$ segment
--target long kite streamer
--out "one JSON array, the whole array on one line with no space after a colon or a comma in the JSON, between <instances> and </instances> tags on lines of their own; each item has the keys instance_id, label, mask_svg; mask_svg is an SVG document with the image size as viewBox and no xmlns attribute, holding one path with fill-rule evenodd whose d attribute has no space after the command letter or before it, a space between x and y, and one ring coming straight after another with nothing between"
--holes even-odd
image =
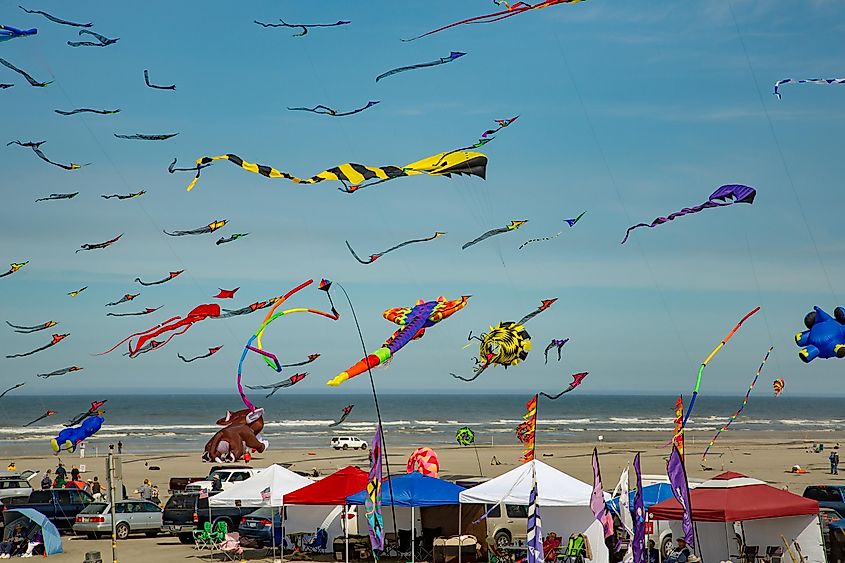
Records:
<instances>
[{"instance_id":1,"label":"long kite streamer","mask_svg":"<svg viewBox=\"0 0 845 563\"><path fill-rule=\"evenodd\" d=\"M174 279L184 272L186 270L180 270L178 271L171 271L168 276L159 280L152 282L144 282L139 278L135 278L135 282L139 283L140 285L145 286L159 285L170 281Z\"/></svg>"},{"instance_id":2,"label":"long kite streamer","mask_svg":"<svg viewBox=\"0 0 845 563\"><path fill-rule=\"evenodd\" d=\"M518 250L521 249L527 245L538 242L552 240L556 238L564 232L562 231L550 236L531 239L521 244L518 248ZM568 224L570 228L574 226L584 215L587 211L584 211L576 217L572 219L563 219Z\"/></svg>"},{"instance_id":3,"label":"long kite streamer","mask_svg":"<svg viewBox=\"0 0 845 563\"><path fill-rule=\"evenodd\" d=\"M142 191L126 194L119 194L101 195L100 197L104 199L110 199L115 198L121 200L130 199L142 196L147 192L144 190L140 190Z\"/></svg>"},{"instance_id":4,"label":"long kite streamer","mask_svg":"<svg viewBox=\"0 0 845 563\"><path fill-rule=\"evenodd\" d=\"M342 413L339 419L333 423L329 424L329 427L336 427L343 423L348 417L351 413L355 405L354 404L346 406L342 409Z\"/></svg>"},{"instance_id":5,"label":"long kite streamer","mask_svg":"<svg viewBox=\"0 0 845 563\"><path fill-rule=\"evenodd\" d=\"M170 134L135 134L129 135L119 134L115 133L114 136L117 138L131 140L156 141L162 141L167 140L174 137L178 135L178 133Z\"/></svg>"},{"instance_id":6,"label":"long kite streamer","mask_svg":"<svg viewBox=\"0 0 845 563\"><path fill-rule=\"evenodd\" d=\"M441 65L449 63L467 54L465 53L452 51L449 56L440 58L434 61L395 68L385 72L376 77L375 80L377 82L386 77L407 71Z\"/></svg>"},{"instance_id":7,"label":"long kite streamer","mask_svg":"<svg viewBox=\"0 0 845 563\"><path fill-rule=\"evenodd\" d=\"M107 400L100 400L91 402L91 408L87 411L76 416L64 425L67 427L73 426L80 423L89 417L96 415L99 410L103 407Z\"/></svg>"},{"instance_id":8,"label":"long kite streamer","mask_svg":"<svg viewBox=\"0 0 845 563\"><path fill-rule=\"evenodd\" d=\"M573 380L566 389L555 395L551 395L541 391L540 395L552 400L555 400L559 398L563 395L570 392L580 385L587 376L589 372L581 372L572 375Z\"/></svg>"},{"instance_id":9,"label":"long kite streamer","mask_svg":"<svg viewBox=\"0 0 845 563\"><path fill-rule=\"evenodd\" d=\"M37 29L33 28L25 30L16 28L8 25L0 25L0 42L6 41L17 38L35 35L38 33Z\"/></svg>"},{"instance_id":10,"label":"long kite streamer","mask_svg":"<svg viewBox=\"0 0 845 563\"><path fill-rule=\"evenodd\" d=\"M29 14L36 14L41 15L53 22L58 24L76 27L89 28L93 26L93 23L77 23L55 17L45 12L37 10L29 10L23 7L24 6L19 6L23 11Z\"/></svg>"},{"instance_id":11,"label":"long kite streamer","mask_svg":"<svg viewBox=\"0 0 845 563\"><path fill-rule=\"evenodd\" d=\"M508 233L514 231L527 223L527 220L514 220L504 227L489 230L478 237L464 244L461 248L464 250L486 239L496 235Z\"/></svg>"},{"instance_id":12,"label":"long kite streamer","mask_svg":"<svg viewBox=\"0 0 845 563\"><path fill-rule=\"evenodd\" d=\"M107 303L105 306L114 306L130 301L134 299L140 295L140 292L135 294L126 294L117 301Z\"/></svg>"},{"instance_id":13,"label":"long kite streamer","mask_svg":"<svg viewBox=\"0 0 845 563\"><path fill-rule=\"evenodd\" d=\"M26 357L47 349L58 344L60 342L65 338L71 334L68 333L66 334L53 334L50 342L40 347L25 353L13 354L4 356L7 358L11 358Z\"/></svg>"},{"instance_id":14,"label":"long kite streamer","mask_svg":"<svg viewBox=\"0 0 845 563\"><path fill-rule=\"evenodd\" d=\"M210 357L218 352L224 346L218 346L209 348L206 354L199 355L189 359L184 357L180 354L176 354L181 360L187 363L192 362L196 360Z\"/></svg>"},{"instance_id":15,"label":"long kite streamer","mask_svg":"<svg viewBox=\"0 0 845 563\"><path fill-rule=\"evenodd\" d=\"M307 372L305 373L298 373L285 380L273 384L253 386L248 385L244 386L252 390L266 390L271 389L272 391L264 397L268 398L276 393L280 389L290 387L303 380L308 374Z\"/></svg>"},{"instance_id":16,"label":"long kite streamer","mask_svg":"<svg viewBox=\"0 0 845 563\"><path fill-rule=\"evenodd\" d=\"M536 4L529 4L522 2L518 2L507 6L507 9L462 20L439 28L409 39L404 39L401 41L408 42L413 41L451 28L466 24L483 23L491 23L506 19L530 10L540 9L561 4L575 4L582 0L546 0Z\"/></svg>"},{"instance_id":17,"label":"long kite streamer","mask_svg":"<svg viewBox=\"0 0 845 563\"><path fill-rule=\"evenodd\" d=\"M51 320L44 323L32 326L27 326L15 325L6 320L6 324L13 328L14 332L26 334L36 332L50 328L57 325L58 323Z\"/></svg>"},{"instance_id":18,"label":"long kite streamer","mask_svg":"<svg viewBox=\"0 0 845 563\"><path fill-rule=\"evenodd\" d=\"M281 27L298 29L302 29L302 32L294 34L294 36L299 37L305 36L308 32L308 28L317 28L334 27L351 24L351 21L346 21L340 20L334 23L328 24L289 24L280 19L278 23L266 23L254 20L254 23L266 28L271 27L277 28Z\"/></svg>"},{"instance_id":19,"label":"long kite streamer","mask_svg":"<svg viewBox=\"0 0 845 563\"><path fill-rule=\"evenodd\" d=\"M121 317L130 316L142 316L150 314L162 308L162 306L155 308L145 308L144 310L136 312L120 313L107 313L107 316Z\"/></svg>"},{"instance_id":20,"label":"long kite streamer","mask_svg":"<svg viewBox=\"0 0 845 563\"><path fill-rule=\"evenodd\" d=\"M12 274L16 272L25 266L30 262L28 261L18 263L11 263L8 271L0 273L0 277L5 277Z\"/></svg>"},{"instance_id":21,"label":"long kite streamer","mask_svg":"<svg viewBox=\"0 0 845 563\"><path fill-rule=\"evenodd\" d=\"M46 141L34 142L21 142L16 140L7 143L7 146L14 144L27 148L31 148L33 151L39 158L48 163L66 170L75 170L88 165L88 164L81 165L76 163L64 164L53 161L48 158L40 148Z\"/></svg>"},{"instance_id":22,"label":"long kite streamer","mask_svg":"<svg viewBox=\"0 0 845 563\"><path fill-rule=\"evenodd\" d=\"M235 233L227 237L222 237L216 241L216 245L226 244L227 243L232 242L238 239L249 235L249 233Z\"/></svg>"},{"instance_id":23,"label":"long kite streamer","mask_svg":"<svg viewBox=\"0 0 845 563\"><path fill-rule=\"evenodd\" d=\"M171 232L163 231L167 236L180 236L206 234L212 233L226 225L228 220L223 220L218 220L210 223L206 226L191 230L182 230Z\"/></svg>"},{"instance_id":24,"label":"long kite streamer","mask_svg":"<svg viewBox=\"0 0 845 563\"><path fill-rule=\"evenodd\" d=\"M760 375L763 368L766 364L773 347L770 347L766 353L760 365L757 370L753 379L745 395L742 403L739 408L717 432L710 441L708 445L705 449L702 455L702 462L706 461L707 454L722 432L727 430L732 423L738 418L748 403L750 394L752 391Z\"/></svg>"},{"instance_id":25,"label":"long kite streamer","mask_svg":"<svg viewBox=\"0 0 845 563\"><path fill-rule=\"evenodd\" d=\"M327 106L321 105L314 106L313 108L301 107L288 107L287 109L291 111L301 111L310 112L322 115L327 115L335 117L347 116L359 113L381 102L379 101L369 101L366 105L360 108L345 112L341 112Z\"/></svg>"},{"instance_id":26,"label":"long kite streamer","mask_svg":"<svg viewBox=\"0 0 845 563\"><path fill-rule=\"evenodd\" d=\"M11 387L0 393L0 398L4 397L7 393L11 391L21 387L25 385L26 384L22 382Z\"/></svg>"},{"instance_id":27,"label":"long kite streamer","mask_svg":"<svg viewBox=\"0 0 845 563\"><path fill-rule=\"evenodd\" d=\"M386 254L393 251L408 245L430 241L445 235L445 232L436 231L432 236L418 239L414 239L403 242L391 247L384 251L375 254L371 254L368 259L362 260L357 254L351 246L348 241L345 241L349 250L357 261L362 264L370 264Z\"/></svg>"},{"instance_id":28,"label":"long kite streamer","mask_svg":"<svg viewBox=\"0 0 845 563\"><path fill-rule=\"evenodd\" d=\"M721 186L710 195L707 202L697 206L682 209L665 217L659 217L655 219L650 223L639 223L628 228L621 244L625 243L633 230L642 227L647 227L652 228L686 215L699 212L705 209L728 206L737 203L742 203L753 204L757 192L754 188L744 185L732 184Z\"/></svg>"},{"instance_id":29,"label":"long kite streamer","mask_svg":"<svg viewBox=\"0 0 845 563\"><path fill-rule=\"evenodd\" d=\"M14 84L0 83L0 89L6 89L14 87Z\"/></svg>"},{"instance_id":30,"label":"long kite streamer","mask_svg":"<svg viewBox=\"0 0 845 563\"><path fill-rule=\"evenodd\" d=\"M76 250L75 253L83 251L88 251L98 249L102 249L107 247L117 242L124 234L121 234L111 239L100 243L86 244L81 245L80 249Z\"/></svg>"},{"instance_id":31,"label":"long kite streamer","mask_svg":"<svg viewBox=\"0 0 845 563\"><path fill-rule=\"evenodd\" d=\"M694 406L700 388L702 376L705 368L710 360L714 358L717 354L735 334L743 324L747 320L759 311L762 308L758 306L744 316L722 340L713 350L702 363L699 368L695 385L692 396L688 405L681 427L681 432L683 432Z\"/></svg>"},{"instance_id":32,"label":"long kite streamer","mask_svg":"<svg viewBox=\"0 0 845 563\"><path fill-rule=\"evenodd\" d=\"M176 90L176 85L160 85L152 84L149 79L149 72L145 68L144 73L144 78L146 86L156 89L165 90Z\"/></svg>"},{"instance_id":33,"label":"long kite streamer","mask_svg":"<svg viewBox=\"0 0 845 563\"><path fill-rule=\"evenodd\" d=\"M54 110L55 113L65 116L69 116L81 113L92 113L102 115L113 115L118 113L122 110L118 109L112 110L101 110L89 108L79 108L69 111L57 110L59 109Z\"/></svg>"},{"instance_id":34,"label":"long kite streamer","mask_svg":"<svg viewBox=\"0 0 845 563\"><path fill-rule=\"evenodd\" d=\"M47 410L44 414L24 425L23 426L23 427L27 427L48 417L57 414L57 411Z\"/></svg>"},{"instance_id":35,"label":"long kite streamer","mask_svg":"<svg viewBox=\"0 0 845 563\"><path fill-rule=\"evenodd\" d=\"M19 68L0 57L0 64L2 64L11 70L21 75L28 81L31 86L36 87L46 87L54 81L44 82L40 82L36 80L29 74L25 71Z\"/></svg>"},{"instance_id":36,"label":"long kite streamer","mask_svg":"<svg viewBox=\"0 0 845 563\"><path fill-rule=\"evenodd\" d=\"M845 78L838 78L822 79L818 78L808 79L794 79L789 78L780 80L775 83L773 94L780 100L782 97L779 91L779 87L783 85L792 83L797 84L805 84L807 83L824 85L839 84L845 84Z\"/></svg>"},{"instance_id":37,"label":"long kite streamer","mask_svg":"<svg viewBox=\"0 0 845 563\"><path fill-rule=\"evenodd\" d=\"M85 286L79 289L67 293L68 296L74 298L76 297L86 290L88 286Z\"/></svg>"},{"instance_id":38,"label":"long kite streamer","mask_svg":"<svg viewBox=\"0 0 845 563\"><path fill-rule=\"evenodd\" d=\"M67 44L72 47L90 46L95 47L105 47L113 44L119 41L120 38L111 39L100 34L86 29L83 29L78 32L80 36L87 34L96 38L99 42L87 41L67 41Z\"/></svg>"},{"instance_id":39,"label":"long kite streamer","mask_svg":"<svg viewBox=\"0 0 845 563\"><path fill-rule=\"evenodd\" d=\"M230 310L225 308L219 318L227 318L249 314L254 312L271 306L281 299L281 295L277 297L273 297L266 300L253 303L243 308Z\"/></svg>"},{"instance_id":40,"label":"long kite streamer","mask_svg":"<svg viewBox=\"0 0 845 563\"><path fill-rule=\"evenodd\" d=\"M62 200L71 199L77 196L80 192L75 192L71 193L53 193L46 197L36 199L35 202L48 201Z\"/></svg>"},{"instance_id":41,"label":"long kite streamer","mask_svg":"<svg viewBox=\"0 0 845 563\"><path fill-rule=\"evenodd\" d=\"M198 182L201 170L218 160L227 160L249 172L256 173L271 179L282 178L297 184L317 184L324 181L340 181L344 187L339 189L347 193L353 193L360 189L397 178L422 174L449 177L453 174L464 174L477 176L484 179L486 175L487 157L481 153L462 151L452 151L433 155L401 167L395 166L372 167L354 163L346 163L323 171L310 178L303 179L268 166L248 162L233 154L227 154L209 157L202 157L196 160L195 167L188 169L176 169L174 161L169 168L171 172L188 170L196 172L196 176L187 187L190 192Z\"/></svg>"},{"instance_id":42,"label":"long kite streamer","mask_svg":"<svg viewBox=\"0 0 845 563\"><path fill-rule=\"evenodd\" d=\"M71 366L69 367L63 368L52 372L40 374L36 374L36 377L47 379L51 377L63 375L73 372L80 371L84 368L76 366Z\"/></svg>"}]
</instances>

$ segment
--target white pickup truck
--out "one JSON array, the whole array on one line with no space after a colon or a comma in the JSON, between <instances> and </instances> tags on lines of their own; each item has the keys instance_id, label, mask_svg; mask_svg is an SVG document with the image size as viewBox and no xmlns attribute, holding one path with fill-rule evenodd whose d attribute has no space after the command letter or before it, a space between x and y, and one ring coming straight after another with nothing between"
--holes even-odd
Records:
<instances>
[{"instance_id":1,"label":"white pickup truck","mask_svg":"<svg viewBox=\"0 0 845 563\"><path fill-rule=\"evenodd\" d=\"M211 472L206 480L198 481L190 483L184 488L186 492L206 490L211 491L213 487L213 480L215 475L219 475L223 491L235 484L245 480L255 475L260 469L246 468L234 468L232 469L218 469Z\"/></svg>"}]
</instances>

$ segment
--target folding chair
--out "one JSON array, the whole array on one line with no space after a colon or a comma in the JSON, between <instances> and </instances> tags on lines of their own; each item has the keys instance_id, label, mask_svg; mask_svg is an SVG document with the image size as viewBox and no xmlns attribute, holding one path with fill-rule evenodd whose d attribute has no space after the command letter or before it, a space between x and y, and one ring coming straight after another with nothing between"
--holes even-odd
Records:
<instances>
[{"instance_id":1,"label":"folding chair","mask_svg":"<svg viewBox=\"0 0 845 563\"><path fill-rule=\"evenodd\" d=\"M195 544L195 549L201 550L208 549L212 549L214 545L212 527L210 522L206 521L204 524L202 529L192 531L192 533Z\"/></svg>"},{"instance_id":2,"label":"folding chair","mask_svg":"<svg viewBox=\"0 0 845 563\"><path fill-rule=\"evenodd\" d=\"M748 545L742 547L741 561L743 561L746 563L756 563L759 554L760 546L746 546Z\"/></svg>"},{"instance_id":3,"label":"folding chair","mask_svg":"<svg viewBox=\"0 0 845 563\"><path fill-rule=\"evenodd\" d=\"M241 559L244 550L240 545L239 538L240 534L237 532L233 532L226 534L224 540L215 546L221 553L231 561L235 561L237 559Z\"/></svg>"},{"instance_id":4,"label":"folding chair","mask_svg":"<svg viewBox=\"0 0 845 563\"><path fill-rule=\"evenodd\" d=\"M318 528L313 536L305 536L303 539L303 550L306 552L321 553L325 551L327 546L328 534L326 530L322 528Z\"/></svg>"},{"instance_id":5,"label":"folding chair","mask_svg":"<svg viewBox=\"0 0 845 563\"><path fill-rule=\"evenodd\" d=\"M784 551L782 546L768 546L766 549L766 554L763 560L767 563L781 563Z\"/></svg>"},{"instance_id":6,"label":"folding chair","mask_svg":"<svg viewBox=\"0 0 845 563\"><path fill-rule=\"evenodd\" d=\"M572 534L569 539L566 547L558 552L557 560L566 563L584 563L584 557L586 554L586 550L584 537L580 534Z\"/></svg>"}]
</instances>

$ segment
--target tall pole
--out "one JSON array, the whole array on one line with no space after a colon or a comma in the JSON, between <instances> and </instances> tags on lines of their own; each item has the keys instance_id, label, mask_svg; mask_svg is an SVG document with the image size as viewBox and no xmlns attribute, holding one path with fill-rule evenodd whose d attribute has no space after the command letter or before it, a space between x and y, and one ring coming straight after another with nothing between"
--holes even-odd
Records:
<instances>
[{"instance_id":1,"label":"tall pole","mask_svg":"<svg viewBox=\"0 0 845 563\"><path fill-rule=\"evenodd\" d=\"M109 491L110 503L111 523L112 555L113 563L118 563L116 551L116 517L115 513L116 493L114 478L114 472L115 468L113 446L110 445L107 461L107 472Z\"/></svg>"}]
</instances>

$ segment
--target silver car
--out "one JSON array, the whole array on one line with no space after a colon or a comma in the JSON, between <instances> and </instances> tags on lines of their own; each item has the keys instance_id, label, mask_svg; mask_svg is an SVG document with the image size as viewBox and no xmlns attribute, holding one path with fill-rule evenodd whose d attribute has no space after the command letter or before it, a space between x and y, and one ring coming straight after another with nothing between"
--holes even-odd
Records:
<instances>
[{"instance_id":1,"label":"silver car","mask_svg":"<svg viewBox=\"0 0 845 563\"><path fill-rule=\"evenodd\" d=\"M154 537L161 531L162 523L162 512L160 507L150 501L130 499L119 501L115 504L115 514L116 522L115 531L118 539L126 539L131 533L142 532L150 537ZM78 514L72 527L75 533L86 534L90 539L95 539L102 535L111 535L111 504L104 502L95 502L90 504Z\"/></svg>"}]
</instances>

